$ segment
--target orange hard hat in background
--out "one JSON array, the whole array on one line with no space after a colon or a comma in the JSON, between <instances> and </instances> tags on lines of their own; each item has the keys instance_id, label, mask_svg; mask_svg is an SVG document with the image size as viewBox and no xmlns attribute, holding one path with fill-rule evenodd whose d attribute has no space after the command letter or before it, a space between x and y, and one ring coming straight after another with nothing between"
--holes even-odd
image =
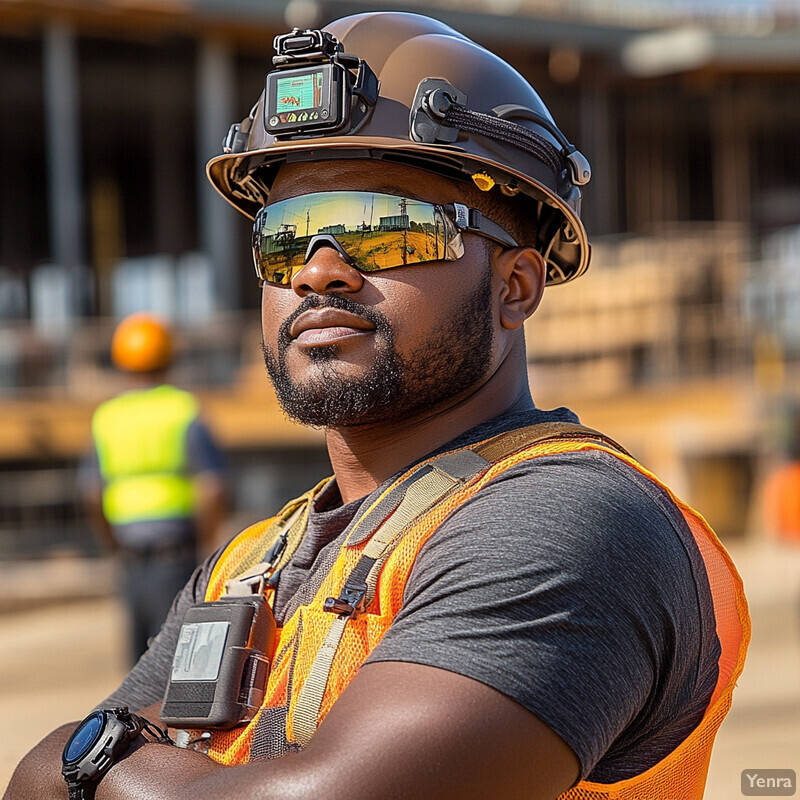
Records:
<instances>
[{"instance_id":1,"label":"orange hard hat in background","mask_svg":"<svg viewBox=\"0 0 800 800\"><path fill-rule=\"evenodd\" d=\"M143 313L137 313L124 318L117 327L112 338L111 355L113 363L120 369L133 372L148 372L166 368L172 361L172 336L166 323L154 315Z\"/></svg>"}]
</instances>

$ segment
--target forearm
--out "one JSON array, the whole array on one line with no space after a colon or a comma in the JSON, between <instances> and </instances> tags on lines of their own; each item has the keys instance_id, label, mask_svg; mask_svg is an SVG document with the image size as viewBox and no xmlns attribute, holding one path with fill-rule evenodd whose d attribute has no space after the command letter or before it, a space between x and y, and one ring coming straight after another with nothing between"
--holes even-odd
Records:
<instances>
[{"instance_id":1,"label":"forearm","mask_svg":"<svg viewBox=\"0 0 800 800\"><path fill-rule=\"evenodd\" d=\"M250 800L298 800L321 800L330 796L341 797L346 796L335 792L331 781L323 780L327 771L315 756L304 753L292 754L267 762L262 761L231 767L225 767L199 753L158 744L148 743L130 753L111 769L99 785L95 800L197 800L201 798L220 798L246 797ZM349 794L355 797L364 797L352 783L351 775Z\"/></svg>"},{"instance_id":2,"label":"forearm","mask_svg":"<svg viewBox=\"0 0 800 800\"><path fill-rule=\"evenodd\" d=\"M246 797L250 800L286 800L328 798L331 787L330 782L320 778L327 772L317 753L307 752L287 755L278 759L227 767L198 752L140 739L106 774L97 786L95 800L195 800L214 797L223 800L230 797ZM352 786L348 795L354 792Z\"/></svg>"},{"instance_id":3,"label":"forearm","mask_svg":"<svg viewBox=\"0 0 800 800\"><path fill-rule=\"evenodd\" d=\"M305 750L268 761L255 761L239 766L225 767L197 752L137 739L135 745L100 781L95 800L197 800L201 798L264 800L431 800L483 800L487 797L502 797L508 800L555 800L577 781L581 765L571 748L539 719L506 695L470 678L434 668L400 662L381 662L365 665L331 709ZM6 800L56 800L66 798L65 787L57 785L61 750L73 725L37 747L38 761L24 770ZM30 775L30 769L47 768L41 782ZM152 715L153 707L141 711Z\"/></svg>"},{"instance_id":4,"label":"forearm","mask_svg":"<svg viewBox=\"0 0 800 800\"><path fill-rule=\"evenodd\" d=\"M75 728L77 722L71 722L55 730L31 750L18 765L4 794L4 800L30 800L35 797L39 800L64 800L67 796L67 789L61 773L61 755L67 740Z\"/></svg>"},{"instance_id":5,"label":"forearm","mask_svg":"<svg viewBox=\"0 0 800 800\"><path fill-rule=\"evenodd\" d=\"M186 797L198 798L210 795L192 793L191 787L202 784L204 779L226 768L197 752L154 743L140 744L125 755L103 778L97 788L96 800L175 800Z\"/></svg>"}]
</instances>

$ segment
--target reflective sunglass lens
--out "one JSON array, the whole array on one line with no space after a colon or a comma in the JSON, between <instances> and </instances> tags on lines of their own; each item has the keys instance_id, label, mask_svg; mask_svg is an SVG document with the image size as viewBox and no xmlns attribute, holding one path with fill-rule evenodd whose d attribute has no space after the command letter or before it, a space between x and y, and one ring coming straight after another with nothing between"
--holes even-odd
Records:
<instances>
[{"instance_id":1,"label":"reflective sunglass lens","mask_svg":"<svg viewBox=\"0 0 800 800\"><path fill-rule=\"evenodd\" d=\"M296 197L267 206L258 213L254 222L253 249L256 270L262 280L285 285L289 284L294 270L304 265L309 246L317 236L333 237L355 268L369 272L444 259L447 252L447 227L440 209L432 204L398 196L363 192L329 192Z\"/></svg>"}]
</instances>

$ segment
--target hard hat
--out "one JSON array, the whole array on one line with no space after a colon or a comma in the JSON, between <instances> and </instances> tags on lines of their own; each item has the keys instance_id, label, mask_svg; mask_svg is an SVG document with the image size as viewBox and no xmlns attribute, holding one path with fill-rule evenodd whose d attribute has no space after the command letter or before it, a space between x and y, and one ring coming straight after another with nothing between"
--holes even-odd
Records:
<instances>
[{"instance_id":1,"label":"hard hat","mask_svg":"<svg viewBox=\"0 0 800 800\"><path fill-rule=\"evenodd\" d=\"M505 61L443 23L421 15L399 12L370 12L338 19L319 31L295 31L276 38L275 70L268 73L266 87L247 119L233 125L223 145L225 154L212 159L207 166L208 177L221 194L251 219L265 203L279 166L289 161L367 158L406 164L458 179L472 179L479 188L512 196L521 192L537 202L525 205L525 213L537 214L537 241L528 241L543 253L548 269L548 284L562 283L583 273L589 265L590 247L580 217L580 187L590 179L588 162L558 129L546 106L528 82ZM305 82L307 94L291 93L293 69L299 91ZM342 118L330 124L323 123L337 114Z\"/></svg>"},{"instance_id":2,"label":"hard hat","mask_svg":"<svg viewBox=\"0 0 800 800\"><path fill-rule=\"evenodd\" d=\"M166 368L172 361L172 336L166 324L156 316L145 313L137 313L124 318L115 329L111 346L111 357L114 364L120 369L133 372L148 372Z\"/></svg>"}]
</instances>

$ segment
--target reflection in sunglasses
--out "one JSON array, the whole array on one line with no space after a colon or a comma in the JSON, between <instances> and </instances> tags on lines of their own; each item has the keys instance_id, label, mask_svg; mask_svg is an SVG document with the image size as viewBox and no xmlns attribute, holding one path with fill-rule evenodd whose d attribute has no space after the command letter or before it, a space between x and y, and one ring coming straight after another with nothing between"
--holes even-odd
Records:
<instances>
[{"instance_id":1,"label":"reflection in sunglasses","mask_svg":"<svg viewBox=\"0 0 800 800\"><path fill-rule=\"evenodd\" d=\"M305 264L309 245L315 237L323 235L333 237L357 269L368 272L445 258L447 226L441 209L435 205L397 196L360 192L329 192L302 196L273 204L262 209L255 219L253 240L254 254L258 271L262 279L276 283L289 284L294 268Z\"/></svg>"}]
</instances>

